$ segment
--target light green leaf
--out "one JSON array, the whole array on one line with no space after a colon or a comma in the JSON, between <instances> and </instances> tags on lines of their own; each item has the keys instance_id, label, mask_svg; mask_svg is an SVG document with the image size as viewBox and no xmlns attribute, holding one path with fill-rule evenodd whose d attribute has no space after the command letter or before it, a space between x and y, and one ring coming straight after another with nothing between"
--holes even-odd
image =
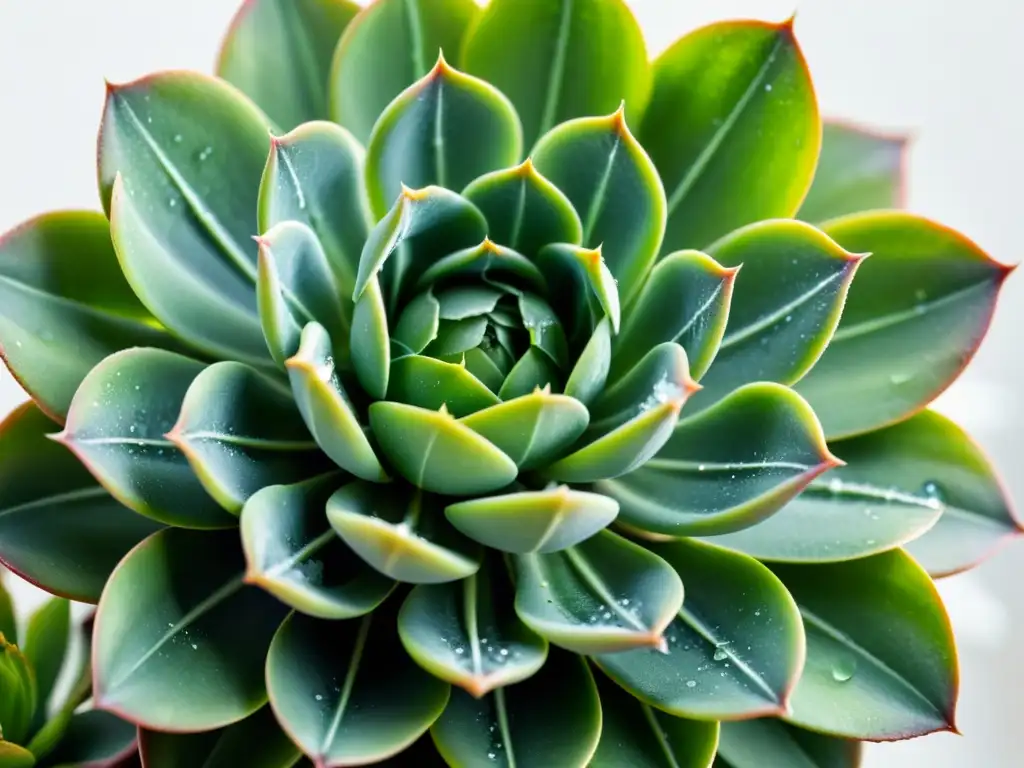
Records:
<instances>
[{"instance_id":1,"label":"light green leaf","mask_svg":"<svg viewBox=\"0 0 1024 768\"><path fill-rule=\"evenodd\" d=\"M12 599L10 593L4 583L4 574L0 570L0 632L10 644L18 645L18 634L17 620Z\"/></svg>"},{"instance_id":2,"label":"light green leaf","mask_svg":"<svg viewBox=\"0 0 1024 768\"><path fill-rule=\"evenodd\" d=\"M37 728L43 725L49 702L69 648L71 623L70 603L64 598L52 598L29 616L25 637L21 647L35 678L38 704L33 725Z\"/></svg>"},{"instance_id":3,"label":"light green leaf","mask_svg":"<svg viewBox=\"0 0 1024 768\"><path fill-rule=\"evenodd\" d=\"M272 635L284 616L284 606L259 589L243 584L245 566L236 531L208 532L168 529L152 535L125 558L108 581L99 605L93 639L94 698L98 706L149 729L201 731L223 727L251 715L267 701L262 668Z\"/></svg>"},{"instance_id":4,"label":"light green leaf","mask_svg":"<svg viewBox=\"0 0 1024 768\"><path fill-rule=\"evenodd\" d=\"M607 380L611 363L611 325L609 320L606 318L597 324L593 333L580 355L566 383L564 391L565 395L572 397L587 406L602 392Z\"/></svg>"},{"instance_id":5,"label":"light green leaf","mask_svg":"<svg viewBox=\"0 0 1024 768\"><path fill-rule=\"evenodd\" d=\"M404 90L429 72L439 50L454 58L460 49L465 31L480 13L473 0L378 0L362 10L346 31L336 49L330 80L330 115L332 120L346 127L364 144L368 142L375 124L388 105Z\"/></svg>"},{"instance_id":6,"label":"light green leaf","mask_svg":"<svg viewBox=\"0 0 1024 768\"><path fill-rule=\"evenodd\" d=\"M814 91L804 58L794 37L791 20L778 25L755 21L730 21L705 26L680 39L655 61L653 95L638 135L656 165L668 194L668 228L664 240L665 251L704 247L733 230L756 221L794 216L811 184L821 142L821 123Z\"/></svg>"},{"instance_id":7,"label":"light green leaf","mask_svg":"<svg viewBox=\"0 0 1024 768\"><path fill-rule=\"evenodd\" d=\"M673 715L703 719L732 720L782 713L803 666L805 650L804 636L797 607L783 585L767 568L751 558L690 540L679 540L671 543L647 545L651 552L667 561L689 587L684 605L666 632L667 654L649 648L599 656L595 660L610 677L643 702Z\"/></svg>"},{"instance_id":8,"label":"light green leaf","mask_svg":"<svg viewBox=\"0 0 1024 768\"><path fill-rule=\"evenodd\" d=\"M0 740L0 768L32 768L36 763L34 755L28 750L9 741Z\"/></svg>"},{"instance_id":9,"label":"light green leaf","mask_svg":"<svg viewBox=\"0 0 1024 768\"><path fill-rule=\"evenodd\" d=\"M485 239L481 244L455 252L439 260L424 271L417 285L419 291L434 284L473 277L481 279L486 283L497 284L503 281L537 292L543 291L545 284L544 276L535 264L521 254Z\"/></svg>"},{"instance_id":10,"label":"light green leaf","mask_svg":"<svg viewBox=\"0 0 1024 768\"><path fill-rule=\"evenodd\" d=\"M554 644L580 654L615 653L638 648L665 649L664 632L683 604L683 586L676 572L663 560L642 547L608 531L603 531L574 547L550 554L526 554L516 558L516 611L527 625Z\"/></svg>"},{"instance_id":11,"label":"light green leaf","mask_svg":"<svg viewBox=\"0 0 1024 768\"><path fill-rule=\"evenodd\" d=\"M422 353L433 340L437 338L440 327L440 306L438 300L429 289L409 302L402 311L392 337L394 342L402 345L414 354Z\"/></svg>"},{"instance_id":12,"label":"light green leaf","mask_svg":"<svg viewBox=\"0 0 1024 768\"><path fill-rule=\"evenodd\" d=\"M326 515L327 501L340 484L340 476L334 475L314 479L300 484L266 487L250 498L242 512L240 531L247 564L246 581L261 587L294 609L311 616L327 619L344 619L362 615L373 610L391 593L394 583L366 564L342 542L331 528Z\"/></svg>"},{"instance_id":13,"label":"light green leaf","mask_svg":"<svg viewBox=\"0 0 1024 768\"><path fill-rule=\"evenodd\" d=\"M627 127L622 108L607 117L584 117L561 124L542 137L533 152L533 158L538 170L564 192L579 214L583 224L582 245L592 248L601 245L603 256L617 284L622 304L628 305L654 263L664 235L666 210L665 192L653 163Z\"/></svg>"},{"instance_id":14,"label":"light green leaf","mask_svg":"<svg viewBox=\"0 0 1024 768\"><path fill-rule=\"evenodd\" d=\"M523 145L522 128L514 108L502 93L486 82L460 72L447 65L442 54L433 70L403 92L382 113L368 142L366 165L366 183L372 209L378 218L384 216L391 201L402 192L403 185L418 188L432 184L458 191L483 174L513 165L520 160Z\"/></svg>"},{"instance_id":15,"label":"light green leaf","mask_svg":"<svg viewBox=\"0 0 1024 768\"><path fill-rule=\"evenodd\" d=\"M800 607L808 642L806 669L791 699L788 721L821 732L854 739L886 740L901 739L954 728L953 723L958 684L958 671L953 635L942 602L926 572L899 549L875 556L841 563L806 565L772 565Z\"/></svg>"},{"instance_id":16,"label":"light green leaf","mask_svg":"<svg viewBox=\"0 0 1024 768\"><path fill-rule=\"evenodd\" d=\"M38 699L34 670L24 654L4 637L0 635L0 724L3 728L3 738L12 743L23 743L30 734L30 730Z\"/></svg>"},{"instance_id":17,"label":"light green leaf","mask_svg":"<svg viewBox=\"0 0 1024 768\"><path fill-rule=\"evenodd\" d=\"M361 619L327 622L295 614L288 617L274 637L266 665L267 685L273 710L283 729L316 764L328 768L377 762L396 754L415 742L440 715L449 698L449 685L420 669L400 646L394 610L383 609Z\"/></svg>"},{"instance_id":18,"label":"light green leaf","mask_svg":"<svg viewBox=\"0 0 1024 768\"><path fill-rule=\"evenodd\" d=\"M497 396L469 371L464 364L457 364L419 355L409 355L392 361L387 395L389 400L416 406L423 409L436 410L443 406L456 417L463 417L496 405L500 402Z\"/></svg>"},{"instance_id":19,"label":"light green leaf","mask_svg":"<svg viewBox=\"0 0 1024 768\"><path fill-rule=\"evenodd\" d=\"M638 415L671 400L683 402L701 387L691 379L686 351L675 342L665 342L655 347L619 381L604 391L590 408L592 415L590 430L595 434L604 434L623 425Z\"/></svg>"},{"instance_id":20,"label":"light green leaf","mask_svg":"<svg viewBox=\"0 0 1024 768\"><path fill-rule=\"evenodd\" d=\"M521 683L496 690L488 696L478 699L461 690L453 690L449 704L431 730L436 747L449 765L512 768L519 766L549 765L561 768L585 768L596 750L601 728L601 709L592 675L583 659L552 649L547 662L538 673Z\"/></svg>"},{"instance_id":21,"label":"light green leaf","mask_svg":"<svg viewBox=\"0 0 1024 768\"><path fill-rule=\"evenodd\" d=\"M479 569L481 560L480 547L457 532L446 520L443 513L444 500L416 490L393 486L377 486L361 480L345 486L333 494L327 502L327 518L338 535L355 553L382 574L399 581L422 584L435 584L467 578Z\"/></svg>"},{"instance_id":22,"label":"light green leaf","mask_svg":"<svg viewBox=\"0 0 1024 768\"><path fill-rule=\"evenodd\" d=\"M832 737L801 729L774 718L722 723L717 763L726 768L860 768L862 749L860 742Z\"/></svg>"},{"instance_id":23,"label":"light green leaf","mask_svg":"<svg viewBox=\"0 0 1024 768\"><path fill-rule=\"evenodd\" d=\"M53 750L46 755L42 765L64 768L87 768L111 766L132 765L131 761L137 758L137 729L135 725L107 712L92 709L78 712L72 715L67 723L67 728ZM147 768L160 768L160 763L147 763Z\"/></svg>"},{"instance_id":24,"label":"light green leaf","mask_svg":"<svg viewBox=\"0 0 1024 768\"><path fill-rule=\"evenodd\" d=\"M999 291L1011 269L990 259L976 244L959 234L926 219L902 212L878 212L850 216L828 223L825 231L846 248L874 254L860 270L846 303L841 323L825 354L798 388L818 413L830 439L870 431L901 420L922 409L949 386L973 357L990 323Z\"/></svg>"},{"instance_id":25,"label":"light green leaf","mask_svg":"<svg viewBox=\"0 0 1024 768\"><path fill-rule=\"evenodd\" d=\"M500 399L508 402L527 396L538 390L549 393L553 389L561 389L561 374L551 357L536 346L530 346L513 366L498 392Z\"/></svg>"},{"instance_id":26,"label":"light green leaf","mask_svg":"<svg viewBox=\"0 0 1024 768\"><path fill-rule=\"evenodd\" d=\"M379 400L384 399L388 388L391 357L388 320L380 285L375 276L365 288L355 305L351 332L351 351L352 363L359 383L370 397Z\"/></svg>"}]
</instances>

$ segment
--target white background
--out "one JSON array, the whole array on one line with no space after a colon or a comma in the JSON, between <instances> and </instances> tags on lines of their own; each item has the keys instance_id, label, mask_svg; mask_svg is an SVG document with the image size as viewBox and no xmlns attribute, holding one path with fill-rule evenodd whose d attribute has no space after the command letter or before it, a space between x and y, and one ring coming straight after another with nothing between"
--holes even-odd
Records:
<instances>
[{"instance_id":1,"label":"white background","mask_svg":"<svg viewBox=\"0 0 1024 768\"><path fill-rule=\"evenodd\" d=\"M964 231L1000 260L1015 263L1021 256L1023 149L1024 1L1006 0L761 0L632 0L654 54L697 24L734 16L781 20L798 10L796 29L812 69L824 112L894 130L909 130L916 136L910 162L910 207ZM103 99L103 78L121 82L160 68L211 69L219 38L235 10L236 0L0 0L0 231L46 208L97 208L94 161L95 137ZM959 722L964 737L945 735L905 744L870 748L868 766L1012 768L1021 765L1020 730L1024 709L1024 593L1018 586L1024 576L1024 543L1009 548L979 570L943 585L961 644L963 686ZM1024 425L1018 394L1024 381L1024 364L1017 339L1024 316L1024 274L1009 280L991 335L969 372L942 401L942 408L968 426L1006 474L1015 498L1024 498L1020 440ZM0 416L23 398L6 372L0 375Z\"/></svg>"}]
</instances>

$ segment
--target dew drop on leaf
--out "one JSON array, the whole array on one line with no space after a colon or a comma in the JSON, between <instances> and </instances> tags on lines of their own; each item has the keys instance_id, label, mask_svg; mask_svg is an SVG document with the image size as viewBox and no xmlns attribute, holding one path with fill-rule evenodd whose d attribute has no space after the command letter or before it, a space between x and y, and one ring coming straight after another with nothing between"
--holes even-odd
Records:
<instances>
[{"instance_id":1,"label":"dew drop on leaf","mask_svg":"<svg viewBox=\"0 0 1024 768\"><path fill-rule=\"evenodd\" d=\"M854 676L857 666L857 662L855 658L851 656L847 656L839 659L833 663L831 671L833 679L837 682L847 682Z\"/></svg>"}]
</instances>

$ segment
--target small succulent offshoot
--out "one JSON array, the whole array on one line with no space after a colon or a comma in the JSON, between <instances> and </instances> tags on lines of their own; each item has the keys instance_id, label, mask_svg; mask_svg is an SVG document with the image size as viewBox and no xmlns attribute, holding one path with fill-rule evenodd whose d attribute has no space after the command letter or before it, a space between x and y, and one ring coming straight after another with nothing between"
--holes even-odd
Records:
<instances>
[{"instance_id":1,"label":"small succulent offshoot","mask_svg":"<svg viewBox=\"0 0 1024 768\"><path fill-rule=\"evenodd\" d=\"M726 22L695 30L651 61L638 25L623 0L405 0L249 0L231 25L214 76L168 71L109 88L97 147L102 212L53 212L28 222L0 239L0 352L32 399L0 425L0 562L55 595L98 604L93 639L91 701L135 726L146 768L344 766L773 768L857 766L861 740L888 741L953 729L958 680L953 634L932 580L967 568L1021 529L987 460L956 425L926 407L958 376L983 339L1008 270L959 233L901 209L903 141L823 120L792 23ZM25 740L0 711L7 745Z\"/></svg>"}]
</instances>

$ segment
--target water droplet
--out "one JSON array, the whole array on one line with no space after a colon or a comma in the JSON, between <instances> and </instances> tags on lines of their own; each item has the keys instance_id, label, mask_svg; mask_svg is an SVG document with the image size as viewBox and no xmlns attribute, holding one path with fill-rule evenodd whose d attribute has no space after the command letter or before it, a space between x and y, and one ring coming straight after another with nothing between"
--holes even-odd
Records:
<instances>
[{"instance_id":1,"label":"water droplet","mask_svg":"<svg viewBox=\"0 0 1024 768\"><path fill-rule=\"evenodd\" d=\"M321 701L323 700L323 696L321 694L318 694L314 696L316 701Z\"/></svg>"},{"instance_id":2,"label":"water droplet","mask_svg":"<svg viewBox=\"0 0 1024 768\"><path fill-rule=\"evenodd\" d=\"M627 606L630 604L630 600L628 598L624 598L620 600L621 605L623 606Z\"/></svg>"},{"instance_id":3,"label":"water droplet","mask_svg":"<svg viewBox=\"0 0 1024 768\"><path fill-rule=\"evenodd\" d=\"M191 646L193 650L197 650L198 648L197 644L191 644Z\"/></svg>"},{"instance_id":4,"label":"water droplet","mask_svg":"<svg viewBox=\"0 0 1024 768\"><path fill-rule=\"evenodd\" d=\"M494 760L496 757L496 753L494 752L488 752L487 755L489 759Z\"/></svg>"},{"instance_id":5,"label":"water droplet","mask_svg":"<svg viewBox=\"0 0 1024 768\"><path fill-rule=\"evenodd\" d=\"M175 143L181 143L183 140L183 135L179 133L174 135L173 139Z\"/></svg>"},{"instance_id":6,"label":"water droplet","mask_svg":"<svg viewBox=\"0 0 1024 768\"><path fill-rule=\"evenodd\" d=\"M169 200L169 204L172 208L177 206L177 199L175 198L170 198Z\"/></svg>"},{"instance_id":7,"label":"water droplet","mask_svg":"<svg viewBox=\"0 0 1024 768\"><path fill-rule=\"evenodd\" d=\"M455 648L455 653L458 655L463 655L465 651L466 650L462 647L460 646Z\"/></svg>"},{"instance_id":8,"label":"water droplet","mask_svg":"<svg viewBox=\"0 0 1024 768\"><path fill-rule=\"evenodd\" d=\"M843 491L844 485L842 481L838 478L832 478L829 483L829 491L834 494L837 494Z\"/></svg>"},{"instance_id":9,"label":"water droplet","mask_svg":"<svg viewBox=\"0 0 1024 768\"><path fill-rule=\"evenodd\" d=\"M697 684L695 680L690 680L686 682L686 686L689 688L695 688Z\"/></svg>"},{"instance_id":10,"label":"water droplet","mask_svg":"<svg viewBox=\"0 0 1024 768\"><path fill-rule=\"evenodd\" d=\"M706 465L702 464L701 463L698 467L698 471L700 472L704 472L706 469Z\"/></svg>"},{"instance_id":11,"label":"water droplet","mask_svg":"<svg viewBox=\"0 0 1024 768\"><path fill-rule=\"evenodd\" d=\"M855 658L851 656L847 656L836 660L833 664L831 671L833 679L837 682L847 682L854 676L857 666L857 662Z\"/></svg>"},{"instance_id":12,"label":"water droplet","mask_svg":"<svg viewBox=\"0 0 1024 768\"><path fill-rule=\"evenodd\" d=\"M917 301L921 302L927 300L927 292L923 289L917 289L915 292L915 297Z\"/></svg>"},{"instance_id":13,"label":"water droplet","mask_svg":"<svg viewBox=\"0 0 1024 768\"><path fill-rule=\"evenodd\" d=\"M941 489L935 481L928 481L923 484L921 491L927 498L927 504L930 508L937 509L942 507L944 500Z\"/></svg>"},{"instance_id":14,"label":"water droplet","mask_svg":"<svg viewBox=\"0 0 1024 768\"><path fill-rule=\"evenodd\" d=\"M890 383L895 386L899 386L905 384L913 379L913 375L908 373L894 373L889 376Z\"/></svg>"},{"instance_id":15,"label":"water droplet","mask_svg":"<svg viewBox=\"0 0 1024 768\"><path fill-rule=\"evenodd\" d=\"M759 609L754 611L754 615L757 617L759 617L761 615L761 611Z\"/></svg>"},{"instance_id":16,"label":"water droplet","mask_svg":"<svg viewBox=\"0 0 1024 768\"><path fill-rule=\"evenodd\" d=\"M770 83L769 83L765 85L765 91L767 92L771 92L773 88L772 84Z\"/></svg>"},{"instance_id":17,"label":"water droplet","mask_svg":"<svg viewBox=\"0 0 1024 768\"><path fill-rule=\"evenodd\" d=\"M200 162L205 162L212 154L214 150L211 146L208 146L199 152L197 157Z\"/></svg>"},{"instance_id":18,"label":"water droplet","mask_svg":"<svg viewBox=\"0 0 1024 768\"><path fill-rule=\"evenodd\" d=\"M716 661L722 661L726 659L728 655L725 651L721 649L717 649L714 654L712 658Z\"/></svg>"},{"instance_id":19,"label":"water droplet","mask_svg":"<svg viewBox=\"0 0 1024 768\"><path fill-rule=\"evenodd\" d=\"M789 324L792 320L792 315L787 315L785 318L785 322Z\"/></svg>"},{"instance_id":20,"label":"water droplet","mask_svg":"<svg viewBox=\"0 0 1024 768\"><path fill-rule=\"evenodd\" d=\"M502 648L499 652L501 656L506 656L509 654L509 650L506 648Z\"/></svg>"}]
</instances>

